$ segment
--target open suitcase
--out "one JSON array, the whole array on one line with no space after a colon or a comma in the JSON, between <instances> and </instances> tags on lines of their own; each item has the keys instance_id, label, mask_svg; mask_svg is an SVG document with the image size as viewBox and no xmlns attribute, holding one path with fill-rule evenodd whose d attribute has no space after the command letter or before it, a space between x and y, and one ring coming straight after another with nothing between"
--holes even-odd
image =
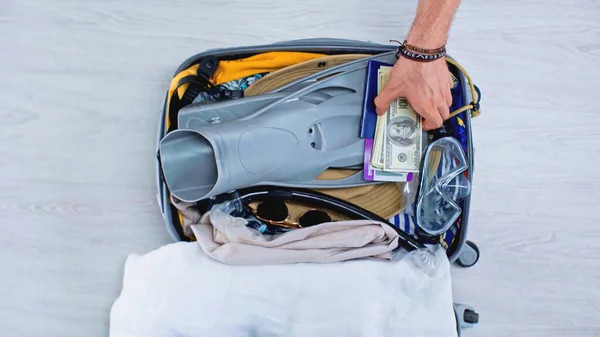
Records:
<instances>
[{"instance_id":1,"label":"open suitcase","mask_svg":"<svg viewBox=\"0 0 600 337\"><path fill-rule=\"evenodd\" d=\"M247 46L208 50L195 55L184 61L177 69L161 110L157 138L157 182L159 207L167 226L167 230L175 241L190 241L194 239L184 233L182 216L172 201L173 192L167 184L162 167L160 153L160 143L168 133L178 129L178 116L181 109L193 103L198 103L198 98L206 88L215 87L206 80L215 74L220 61L238 60L263 53L282 51L323 54L328 55L341 55L358 54L362 58L375 57L384 62L393 63L396 59L398 44L380 44L351 40L321 38L286 41L267 45ZM460 123L460 133L452 136L461 140L468 162L466 176L471 183L473 176L474 149L471 128L471 118L478 115L480 94L464 70L454 59L447 57L449 68L457 80L462 91L462 102L456 102L461 108L455 118L451 118L452 123ZM425 243L440 243L445 248L450 261L464 267L474 266L479 258L479 250L475 244L467 240L470 200L470 194L460 201L461 214L452 227L445 233L433 239L429 236L420 237L418 232L412 234ZM455 303L455 311L459 336L462 328L469 327L478 322L478 315L473 308ZM217 95L205 96L205 102L219 100L233 100L245 95L239 90L220 90ZM321 62L316 65L323 68L322 73L326 75L345 65L341 63L331 64ZM265 69L255 71L258 79L269 71ZM298 83L301 79L286 85Z\"/></svg>"}]
</instances>

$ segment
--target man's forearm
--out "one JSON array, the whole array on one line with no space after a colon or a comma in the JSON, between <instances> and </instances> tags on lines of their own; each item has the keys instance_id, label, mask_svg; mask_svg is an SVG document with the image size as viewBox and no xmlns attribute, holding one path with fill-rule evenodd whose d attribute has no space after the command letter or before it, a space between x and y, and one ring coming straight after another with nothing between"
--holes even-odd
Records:
<instances>
[{"instance_id":1,"label":"man's forearm","mask_svg":"<svg viewBox=\"0 0 600 337\"><path fill-rule=\"evenodd\" d=\"M456 11L460 3L460 0L419 0L415 19L407 38L407 42L412 45L422 48L430 49L437 48L446 44L451 22Z\"/></svg>"}]
</instances>

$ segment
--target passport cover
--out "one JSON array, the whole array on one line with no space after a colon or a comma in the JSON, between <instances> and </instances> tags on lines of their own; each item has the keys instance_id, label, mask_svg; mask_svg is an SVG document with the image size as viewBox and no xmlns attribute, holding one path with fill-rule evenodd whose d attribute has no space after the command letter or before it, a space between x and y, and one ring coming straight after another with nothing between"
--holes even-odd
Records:
<instances>
[{"instance_id":1,"label":"passport cover","mask_svg":"<svg viewBox=\"0 0 600 337\"><path fill-rule=\"evenodd\" d=\"M376 109L374 104L374 100L377 96L378 84L378 71L381 66L394 66L392 64L371 60L369 60L367 66L367 73L365 83L365 87L360 129L360 137L363 138L374 139L376 129L377 119Z\"/></svg>"}]
</instances>

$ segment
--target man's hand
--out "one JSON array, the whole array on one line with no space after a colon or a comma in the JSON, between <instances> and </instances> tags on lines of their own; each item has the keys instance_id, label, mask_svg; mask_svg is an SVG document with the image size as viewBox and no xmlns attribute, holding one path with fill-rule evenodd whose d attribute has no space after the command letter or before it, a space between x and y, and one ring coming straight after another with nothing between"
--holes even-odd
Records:
<instances>
[{"instance_id":1,"label":"man's hand","mask_svg":"<svg viewBox=\"0 0 600 337\"><path fill-rule=\"evenodd\" d=\"M393 68L388 81L382 91L375 99L375 103L379 116L386 111L393 100L399 97L406 97L416 112L424 118L423 129L428 130L439 128L449 116L449 108L452 103L451 89L453 82L444 58L429 62L418 62L400 56ZM435 49L445 45L453 16L459 5L461 0L418 0L418 4L415 19L407 37L408 44L425 49Z\"/></svg>"},{"instance_id":2,"label":"man's hand","mask_svg":"<svg viewBox=\"0 0 600 337\"><path fill-rule=\"evenodd\" d=\"M392 69L389 80L375 100L378 115L382 115L386 111L393 100L399 97L406 97L414 109L414 110L424 118L422 126L425 130L438 129L449 116L449 108L452 103L451 89L453 85L453 81L444 58L431 62L419 62L408 59L401 56Z\"/></svg>"}]
</instances>

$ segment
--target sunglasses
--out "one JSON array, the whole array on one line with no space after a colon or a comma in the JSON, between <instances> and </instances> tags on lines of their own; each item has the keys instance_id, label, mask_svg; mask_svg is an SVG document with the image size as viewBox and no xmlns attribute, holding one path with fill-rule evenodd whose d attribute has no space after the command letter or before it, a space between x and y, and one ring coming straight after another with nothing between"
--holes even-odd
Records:
<instances>
[{"instance_id":1,"label":"sunglasses","mask_svg":"<svg viewBox=\"0 0 600 337\"><path fill-rule=\"evenodd\" d=\"M289 220L289 212L283 212L284 216L267 222L257 219L257 207L253 209L250 205L256 202L267 202L265 209L270 210L269 204L274 200L286 200L305 204L314 205L334 212L350 219L359 220L367 220L379 222L386 224L398 233L400 246L409 252L421 250L427 248L414 237L375 214L346 201L314 190L279 186L262 186L258 185L241 189L212 198L209 203L199 203L199 206L206 207L204 212L210 211L211 215L222 213L245 218L256 225L255 229L263 231L263 227L270 227L278 229L277 233L290 230L284 227L271 225L267 223L278 223L277 220ZM301 222L308 226L329 221L330 217L323 216L323 220L317 221L310 214L316 214L309 211ZM284 202L284 207L276 206L273 208L287 209ZM268 214L261 213L265 219L269 218ZM213 208L221 212L212 212Z\"/></svg>"},{"instance_id":2,"label":"sunglasses","mask_svg":"<svg viewBox=\"0 0 600 337\"><path fill-rule=\"evenodd\" d=\"M253 214L260 220L271 225L294 229L308 227L332 221L332 218L324 211L313 209L306 211L299 217L298 222L291 220L288 208L284 201L279 199L261 201L256 207L250 207Z\"/></svg>"}]
</instances>

